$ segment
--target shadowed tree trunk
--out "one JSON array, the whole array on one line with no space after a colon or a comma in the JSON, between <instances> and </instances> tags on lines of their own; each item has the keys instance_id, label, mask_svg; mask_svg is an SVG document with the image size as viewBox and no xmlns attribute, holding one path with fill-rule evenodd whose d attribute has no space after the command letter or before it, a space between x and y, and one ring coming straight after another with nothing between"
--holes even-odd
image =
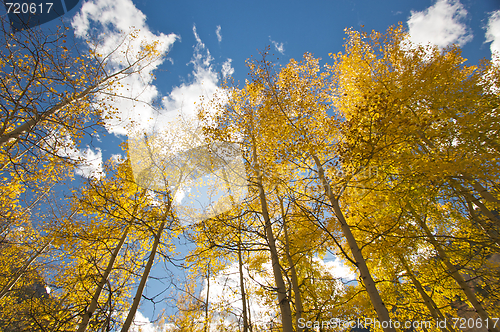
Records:
<instances>
[{"instance_id":1,"label":"shadowed tree trunk","mask_svg":"<svg viewBox=\"0 0 500 332\"><path fill-rule=\"evenodd\" d=\"M316 155L312 155L313 158L318 169L318 175L325 189L325 194L328 198L333 208L335 215L341 226L342 231L347 241L359 272L364 285L370 298L372 304L377 314L378 318L381 322L387 322L388 327L382 328L386 332L396 332L395 328L394 328L389 325L390 317L387 308L382 300L367 266L361 251L341 210L338 200L334 195L326 178L324 172L321 162Z\"/></svg>"},{"instance_id":2,"label":"shadowed tree trunk","mask_svg":"<svg viewBox=\"0 0 500 332\"><path fill-rule=\"evenodd\" d=\"M426 236L429 241L434 247L438 253L440 259L446 267L448 272L458 284L479 316L484 322L488 322L488 331L493 332L499 332L499 329L494 327L495 323L491 319L486 311L479 302L474 293L462 276L457 268L452 264L443 248L435 238L425 222L417 213L412 206L408 203L408 208L422 229L423 229Z\"/></svg>"},{"instance_id":3,"label":"shadowed tree trunk","mask_svg":"<svg viewBox=\"0 0 500 332\"><path fill-rule=\"evenodd\" d=\"M295 303L296 311L295 317L296 323L296 330L299 332L303 330L299 325L299 320L301 319L303 311L302 299L299 287L297 275L294 263L290 253L290 243L288 234L287 225L283 203L283 199L279 197L281 211L283 222L283 226L285 238L285 252L290 268L292 286L294 294Z\"/></svg>"},{"instance_id":4,"label":"shadowed tree trunk","mask_svg":"<svg viewBox=\"0 0 500 332\"><path fill-rule=\"evenodd\" d=\"M402 264L406 272L406 274L411 280L414 285L421 296L425 304L435 321L445 321L445 317L444 316L439 309L436 304L432 299L427 293L424 288L420 282L413 273L410 268L403 256L398 255L398 258ZM447 320L446 323L446 327L441 327L442 332L453 332L455 331Z\"/></svg>"}]
</instances>

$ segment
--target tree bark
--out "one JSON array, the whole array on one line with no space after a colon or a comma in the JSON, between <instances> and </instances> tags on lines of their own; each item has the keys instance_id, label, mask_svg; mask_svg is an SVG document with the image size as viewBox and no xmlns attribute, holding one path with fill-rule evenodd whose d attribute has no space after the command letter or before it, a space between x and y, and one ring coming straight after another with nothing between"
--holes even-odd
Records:
<instances>
[{"instance_id":1,"label":"tree bark","mask_svg":"<svg viewBox=\"0 0 500 332\"><path fill-rule=\"evenodd\" d=\"M350 228L340 208L338 200L332 192L331 187L326 179L322 165L319 159L316 155L312 155L313 158L318 169L318 175L324 187L325 193L333 207L334 213L341 226L342 231L347 241L363 282L374 308L381 323L386 322L387 327L382 329L386 332L397 332L390 322L390 318L389 313L384 303L381 298L374 281L366 264L366 262Z\"/></svg>"},{"instance_id":2,"label":"tree bark","mask_svg":"<svg viewBox=\"0 0 500 332\"><path fill-rule=\"evenodd\" d=\"M210 286L210 260L207 269L207 292L205 300L205 315L204 332L208 332L209 330L209 325L210 321L209 314L209 304Z\"/></svg>"},{"instance_id":3,"label":"tree bark","mask_svg":"<svg viewBox=\"0 0 500 332\"><path fill-rule=\"evenodd\" d=\"M481 319L485 322L487 321L489 326L488 330L491 332L500 332L499 329L494 327L495 323L490 318L488 314L477 299L474 293L462 276L457 268L452 264L443 248L435 238L425 222L417 213L409 203L408 208L413 215L431 243L438 253L441 260L446 267L448 272L460 287L475 310Z\"/></svg>"},{"instance_id":4,"label":"tree bark","mask_svg":"<svg viewBox=\"0 0 500 332\"><path fill-rule=\"evenodd\" d=\"M247 313L248 309L247 308L245 286L244 287L243 265L242 255L241 244L241 235L240 235L238 243L238 259L239 271L240 287L240 291L242 296L241 301L242 299L242 303L243 325L243 332L248 332L249 330L248 320Z\"/></svg>"},{"instance_id":5,"label":"tree bark","mask_svg":"<svg viewBox=\"0 0 500 332\"><path fill-rule=\"evenodd\" d=\"M445 317L444 316L439 309L436 304L429 295L428 295L420 282L413 273L405 259L402 256L398 255L398 258L402 264L405 270L407 275L411 280L414 285L417 289L430 313L436 322L439 320L444 321ZM446 321L446 327L441 327L442 332L453 332L455 331L448 321Z\"/></svg>"},{"instance_id":6,"label":"tree bark","mask_svg":"<svg viewBox=\"0 0 500 332\"><path fill-rule=\"evenodd\" d=\"M295 302L296 312L295 316L296 324L296 330L300 332L303 330L299 325L299 321L302 316L303 311L303 307L300 290L298 282L297 274L295 268L295 264L290 254L290 245L285 214L284 209L283 203L283 199L279 197L282 217L283 221L283 225L285 238L285 253L290 267L292 287L293 289Z\"/></svg>"},{"instance_id":7,"label":"tree bark","mask_svg":"<svg viewBox=\"0 0 500 332\"><path fill-rule=\"evenodd\" d=\"M459 183L455 180L451 179L449 180L452 186L469 201L474 203L475 205L479 207L482 213L489 219L500 229L500 219L497 217L482 203L471 194Z\"/></svg>"},{"instance_id":8,"label":"tree bark","mask_svg":"<svg viewBox=\"0 0 500 332\"><path fill-rule=\"evenodd\" d=\"M253 155L254 167L257 174L256 179L256 184L259 191L259 195L263 217L265 222L265 232L271 256L273 273L276 285L276 289L278 294L278 299L281 315L283 332L293 332L293 323L290 305L290 301L288 297L285 283L283 277L279 260L279 256L277 251L275 238L273 233L272 226L268 210L267 201L263 185L263 180L262 173L258 165L255 139L252 136L253 144Z\"/></svg>"}]
</instances>

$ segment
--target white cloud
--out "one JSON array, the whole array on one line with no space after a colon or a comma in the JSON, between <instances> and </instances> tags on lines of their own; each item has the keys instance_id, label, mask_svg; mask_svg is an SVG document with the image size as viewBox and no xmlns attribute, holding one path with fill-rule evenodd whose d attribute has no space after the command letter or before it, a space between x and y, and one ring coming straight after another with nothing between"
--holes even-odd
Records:
<instances>
[{"instance_id":1,"label":"white cloud","mask_svg":"<svg viewBox=\"0 0 500 332\"><path fill-rule=\"evenodd\" d=\"M220 24L219 26L218 24L216 31L217 38L219 43L222 41L221 28Z\"/></svg>"},{"instance_id":2,"label":"white cloud","mask_svg":"<svg viewBox=\"0 0 500 332\"><path fill-rule=\"evenodd\" d=\"M237 263L233 263L215 276L210 278L210 291L208 299L211 310L215 311L215 317L211 318L216 322L222 322L227 328L238 326L239 319L242 314L243 308L241 296L239 273L239 268ZM245 266L243 272L247 299L249 303L250 316L254 325L261 328L266 327L278 315L277 308L266 305L263 299L255 293L256 289L261 288L261 285L274 285L274 280L272 277L272 268L270 263L266 263L262 267L264 271L261 273L249 275L248 271ZM199 298L206 298L207 286L206 280Z\"/></svg>"},{"instance_id":3,"label":"white cloud","mask_svg":"<svg viewBox=\"0 0 500 332\"><path fill-rule=\"evenodd\" d=\"M237 325L239 319L243 309L241 298L240 282L239 275L239 268L237 263L233 263L217 274L217 275L210 278L210 292L208 298L210 308L218 313L212 319L215 321L222 321L226 328ZM246 293L249 303L250 315L254 324L261 328L266 328L273 321L277 320L279 315L278 309L277 305L266 303L266 294L257 295L261 291L263 286L269 290L273 288L275 284L271 263L264 263L257 271L253 270L249 272L247 265L244 266L243 271ZM357 275L338 258L331 261L325 261L314 256L313 261L317 263L316 268L327 278L336 278L341 279L345 282L353 280L356 280ZM207 285L206 279L199 298L206 299ZM338 291L342 291L343 283L339 281L338 286ZM230 313L224 317L224 312Z\"/></svg>"},{"instance_id":4,"label":"white cloud","mask_svg":"<svg viewBox=\"0 0 500 332\"><path fill-rule=\"evenodd\" d=\"M181 221L190 222L199 218L207 218L207 214L213 214L226 208L227 185L219 173L221 169L214 169L212 174L206 168L194 166L201 164L196 162L186 163L184 152L196 150L194 158L199 158L203 159L208 157L208 149L195 149L205 144L198 115L199 106L203 103L204 111L209 114L215 113L218 109L201 100L210 101L216 94L220 103L225 103L228 94L218 86L220 75L213 65L213 58L198 34L195 25L193 31L196 42L192 59L187 65L193 66L193 70L187 82L173 88L170 93L162 98L162 108L155 113L151 121L140 129L146 128L147 135L142 131L130 132L128 142L129 152L133 173L140 185L162 190L168 183L175 196L176 210ZM241 181L232 181L230 186L234 199L241 199L246 185L240 187ZM240 171L240 159L232 159L224 169L230 174L230 181L236 169ZM229 75L234 71L230 64L230 58L222 65L222 75ZM237 179L247 179L242 174ZM232 191L236 188L241 190ZM184 174L179 176L174 174Z\"/></svg>"},{"instance_id":5,"label":"white cloud","mask_svg":"<svg viewBox=\"0 0 500 332\"><path fill-rule=\"evenodd\" d=\"M91 21L99 22L106 31L119 30L128 31L132 25L138 28L144 27L146 16L136 8L132 1L128 0L120 0L116 1L110 0L91 0L85 2L82 7L80 12L74 17L73 26L76 30L76 34L79 36L85 36L91 28Z\"/></svg>"},{"instance_id":6,"label":"white cloud","mask_svg":"<svg viewBox=\"0 0 500 332\"><path fill-rule=\"evenodd\" d=\"M123 163L125 160L125 158L120 154L112 154L110 158L114 163L119 164Z\"/></svg>"},{"instance_id":7,"label":"white cloud","mask_svg":"<svg viewBox=\"0 0 500 332\"><path fill-rule=\"evenodd\" d=\"M212 64L213 59L205 45L202 41L197 33L196 26L193 26L193 33L197 42L194 48L193 56L187 65L193 65L193 71L189 76L190 82L174 87L170 93L162 98L162 109L157 110L147 122L147 125L143 125L138 129L146 129L147 132L159 135L163 141L162 147L154 147L160 149L154 151L169 154L185 150L179 143L181 137L187 142L191 148L197 146L202 143L201 136L197 143L199 121L197 117L201 99L209 100L216 94L223 96L223 92L218 86L219 76ZM227 60L223 67L223 71L230 74L233 70ZM215 111L209 108L205 110L211 113Z\"/></svg>"},{"instance_id":8,"label":"white cloud","mask_svg":"<svg viewBox=\"0 0 500 332\"><path fill-rule=\"evenodd\" d=\"M486 27L486 32L485 36L486 38L486 42L491 42L490 48L493 55L496 52L500 52L500 10L498 11L492 12L488 19L488 23Z\"/></svg>"},{"instance_id":9,"label":"white cloud","mask_svg":"<svg viewBox=\"0 0 500 332\"><path fill-rule=\"evenodd\" d=\"M96 151L91 150L89 146L83 152L79 150L79 155L77 156L81 161L76 170L76 173L82 176L87 178L94 177L101 177L103 173L102 162L102 153L100 149L96 147Z\"/></svg>"},{"instance_id":10,"label":"white cloud","mask_svg":"<svg viewBox=\"0 0 500 332\"><path fill-rule=\"evenodd\" d=\"M45 142L54 149L56 154L60 157L68 159L75 163L76 168L75 173L89 179L92 177L99 178L104 175L103 167L102 154L101 150L97 148L93 151L88 145L85 150L81 150L76 147L72 139L68 136L63 138L59 138L59 142L56 141L56 138L48 137Z\"/></svg>"},{"instance_id":11,"label":"white cloud","mask_svg":"<svg viewBox=\"0 0 500 332\"><path fill-rule=\"evenodd\" d=\"M168 96L163 97L162 102L164 108L163 112L160 116L161 120L170 120L182 116L185 118L196 118L198 105L200 101L200 97L210 98L221 89L217 86L219 79L218 75L212 65L213 58L211 56L209 51L201 40L197 33L196 26L193 26L193 33L197 42L194 49L193 57L187 65L193 65L192 82L187 84L182 84L174 88Z\"/></svg>"},{"instance_id":12,"label":"white cloud","mask_svg":"<svg viewBox=\"0 0 500 332\"><path fill-rule=\"evenodd\" d=\"M356 273L353 272L351 268L344 264L341 260L337 258L332 261L325 261L321 259L315 258L314 260L319 263L322 268L326 271L334 278L340 278L347 281L356 280Z\"/></svg>"},{"instance_id":13,"label":"white cloud","mask_svg":"<svg viewBox=\"0 0 500 332\"><path fill-rule=\"evenodd\" d=\"M279 43L271 39L270 40L276 50L277 51L282 54L284 54L285 48L284 50L284 45L283 43Z\"/></svg>"},{"instance_id":14,"label":"white cloud","mask_svg":"<svg viewBox=\"0 0 500 332\"><path fill-rule=\"evenodd\" d=\"M222 74L224 78L228 76L230 76L234 73L234 69L231 65L232 59L226 59L228 60L224 62L222 66Z\"/></svg>"},{"instance_id":15,"label":"white cloud","mask_svg":"<svg viewBox=\"0 0 500 332\"><path fill-rule=\"evenodd\" d=\"M151 118L146 120L147 125L143 125L141 129L145 128L150 132L160 133L163 131L175 131L172 126L172 122L181 119L186 123L193 121L195 122L190 126L196 126L197 120L198 108L202 97L208 100L216 94L222 95L222 90L218 87L219 75L212 65L213 59L209 51L197 33L196 26L193 26L193 31L196 41L192 59L186 65L193 65L193 71L189 76L190 82L182 84L173 88L171 92L162 98L162 109L157 110L152 114ZM231 73L235 70L230 65L230 59L223 64L222 73Z\"/></svg>"},{"instance_id":16,"label":"white cloud","mask_svg":"<svg viewBox=\"0 0 500 332\"><path fill-rule=\"evenodd\" d=\"M178 36L172 34L166 35L162 33L158 34L151 32L146 23L146 16L139 10L135 6L131 0L91 0L84 3L80 11L74 18L72 24L78 37L86 39L97 31L99 42L97 46L98 53L106 55L112 53L112 55L108 60L109 69L115 71L123 67L127 63L136 60L143 47L154 42L158 43L157 49L162 55L166 54ZM114 119L108 119L105 124L109 132L123 135L127 135L127 127L133 123L140 127L147 127L154 115L154 110L150 105L152 101L158 97L158 92L156 86L152 85L152 72L164 61L164 57L159 57L144 66L140 73L135 73L122 78L121 84L113 87L113 93L124 98L116 98L111 104L118 109Z\"/></svg>"},{"instance_id":17,"label":"white cloud","mask_svg":"<svg viewBox=\"0 0 500 332\"><path fill-rule=\"evenodd\" d=\"M188 76L187 82L173 88L170 93L162 97L152 82L152 73L166 58L156 59L140 72L122 78L119 85L114 86L112 93L122 97L104 102L118 111L110 118L105 119L107 130L115 134L128 135L131 160L135 176L146 185L165 185L165 179L147 175L151 174L150 167L145 165L147 157L155 164L167 165L174 154L198 147L204 143L197 115L201 99L210 100L217 92L221 102L225 102L226 95L218 86L220 76L212 64L213 58L193 26L193 33L196 40L192 59L186 64L193 67L192 73ZM74 18L73 23L77 35L86 38L88 33L98 31L100 39L98 46L100 53L107 54L119 45L118 49L109 59L109 66L115 70L123 67L122 63L135 59L144 45L139 41L160 42L160 53L165 54L178 36L173 35L153 34L146 25L144 14L137 9L130 0L120 0L118 4L109 0L90 0L83 5L80 13ZM222 76L233 73L230 58L222 65ZM136 31L124 38L119 29L129 31L129 25L135 25ZM161 108L152 108L151 103L161 97ZM205 111L212 114L216 109L207 106ZM103 94L98 96L102 103L107 96ZM182 198L180 193L177 201ZM174 179L166 179L170 182Z\"/></svg>"},{"instance_id":18,"label":"white cloud","mask_svg":"<svg viewBox=\"0 0 500 332\"><path fill-rule=\"evenodd\" d=\"M129 330L131 332L162 332L171 331L175 330L175 325L170 323L158 323L154 324L150 321L148 317L144 316L138 309ZM124 320L126 317L124 315Z\"/></svg>"},{"instance_id":19,"label":"white cloud","mask_svg":"<svg viewBox=\"0 0 500 332\"><path fill-rule=\"evenodd\" d=\"M131 325L130 330L132 332L160 332L155 327L150 321L148 317L146 317L139 311L137 311L134 317L134 319Z\"/></svg>"},{"instance_id":20,"label":"white cloud","mask_svg":"<svg viewBox=\"0 0 500 332\"><path fill-rule=\"evenodd\" d=\"M166 58L159 58L138 74L134 74L122 79L123 86L116 86L113 92L126 98L116 98L111 102L112 106L118 110L114 117L106 120L107 129L114 134L128 135L132 123L135 130L145 132L160 131L164 128L168 128L172 120L177 119L181 116L185 119L194 119L197 114L197 104L202 96L209 98L221 89L217 86L219 77L212 65L213 58L197 33L195 25L193 31L196 41L193 57L187 65L193 65L193 71L190 77L192 82L182 84L176 87L167 95L162 98L162 109L155 109L149 105L160 96L156 86L152 84L152 73ZM157 40L160 44L159 49L162 54L166 53L178 37L173 34L155 34L150 31L146 23L146 16L134 6L131 0L90 0L83 4L80 12L75 16L72 23L77 36L88 39L88 34L97 30L100 38L99 51L103 54L108 53L123 41L123 34L118 30L129 31L131 26L135 27L136 38L127 38L119 51L130 49L135 52L141 49L141 41L153 42ZM121 52L115 52L109 64L116 69L121 67L120 61L126 61ZM232 72L229 59L223 65L223 73L227 74ZM216 31L220 36L220 25Z\"/></svg>"},{"instance_id":21,"label":"white cloud","mask_svg":"<svg viewBox=\"0 0 500 332\"><path fill-rule=\"evenodd\" d=\"M414 43L420 43L424 44L431 43L436 45L441 48L445 47L456 42L461 46L472 40L473 36L463 21L468 13L458 0L438 0L434 5L421 12L411 12L411 16L407 22L409 29L410 41Z\"/></svg>"}]
</instances>

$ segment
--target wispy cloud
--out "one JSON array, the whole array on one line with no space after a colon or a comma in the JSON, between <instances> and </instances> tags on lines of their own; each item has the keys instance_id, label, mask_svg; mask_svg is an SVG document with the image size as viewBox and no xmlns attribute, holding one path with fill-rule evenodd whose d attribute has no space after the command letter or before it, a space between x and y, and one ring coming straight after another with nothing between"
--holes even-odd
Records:
<instances>
[{"instance_id":1,"label":"wispy cloud","mask_svg":"<svg viewBox=\"0 0 500 332\"><path fill-rule=\"evenodd\" d=\"M216 29L216 33L219 44L222 40L221 29L221 27L219 24Z\"/></svg>"},{"instance_id":2,"label":"wispy cloud","mask_svg":"<svg viewBox=\"0 0 500 332\"><path fill-rule=\"evenodd\" d=\"M445 47L451 44L456 43L462 46L468 42L474 37L463 21L467 17L467 12L459 0L438 0L434 5L423 11L418 12L412 11L410 17L407 22L409 28L410 40L414 43L420 43L424 44L431 43L436 45L441 48Z\"/></svg>"},{"instance_id":3,"label":"wispy cloud","mask_svg":"<svg viewBox=\"0 0 500 332\"><path fill-rule=\"evenodd\" d=\"M192 30L196 40L192 59L187 64L193 66L193 70L191 76L191 82L182 84L173 88L171 92L166 96L162 98L162 103L163 109L159 116L158 123L164 123L180 116L184 118L196 118L198 106L201 97L210 98L221 89L218 86L219 76L212 63L213 59L208 49L199 36L195 25ZM232 69L230 65L224 70L229 71Z\"/></svg>"},{"instance_id":4,"label":"wispy cloud","mask_svg":"<svg viewBox=\"0 0 500 332\"><path fill-rule=\"evenodd\" d=\"M228 210L227 183L223 182L222 170L214 169L214 174L209 174L206 168L194 166L200 164L196 159L205 160L209 151L202 147L205 143L198 114L201 104L206 114L213 114L219 110L207 102L217 96L219 105L227 100L227 93L218 86L221 76L216 69L210 52L197 33L196 25L192 27L196 42L192 58L187 65L193 66L193 70L187 82L173 88L161 101L161 107L146 126L139 127L139 129L146 127L146 137L143 130L129 134L128 146L133 171L140 185L164 189L167 182L175 196L175 206L180 221L188 223L201 218L208 218L216 212ZM224 167L230 181L233 177L233 173L241 170L239 165L244 163L237 158L228 158ZM229 58L222 66L222 75L229 75L234 71ZM233 199L238 200L244 193L239 191L237 196L233 191ZM186 163L186 153L191 154L191 163ZM186 176L175 176L177 170ZM217 151L212 147L212 154ZM235 188L231 183L230 188L236 190Z\"/></svg>"},{"instance_id":5,"label":"wispy cloud","mask_svg":"<svg viewBox=\"0 0 500 332\"><path fill-rule=\"evenodd\" d=\"M284 45L281 41L281 43L279 43L273 40L269 37L269 38L275 49L277 51L282 54L284 54L285 48L284 50Z\"/></svg>"},{"instance_id":6,"label":"wispy cloud","mask_svg":"<svg viewBox=\"0 0 500 332\"><path fill-rule=\"evenodd\" d=\"M110 158L111 160L117 164L120 164L124 162L125 160L125 158L120 154L112 154Z\"/></svg>"},{"instance_id":7,"label":"wispy cloud","mask_svg":"<svg viewBox=\"0 0 500 332\"><path fill-rule=\"evenodd\" d=\"M496 52L500 53L500 10L491 13L489 17L487 26L486 27L486 32L485 36L486 38L486 42L491 42L490 48L492 55Z\"/></svg>"},{"instance_id":8,"label":"wispy cloud","mask_svg":"<svg viewBox=\"0 0 500 332\"><path fill-rule=\"evenodd\" d=\"M100 149L97 147L95 151L88 147L83 151L78 150L77 157L81 160L80 165L76 168L76 173L82 176L87 178L91 177L95 177L99 178L103 175L102 160L102 154Z\"/></svg>"},{"instance_id":9,"label":"wispy cloud","mask_svg":"<svg viewBox=\"0 0 500 332\"><path fill-rule=\"evenodd\" d=\"M152 73L166 58L160 58L140 73L131 75L120 81L124 86L117 86L115 93L125 98L115 98L112 102L112 106L118 110L112 119L106 119L107 130L113 134L128 135L132 123L137 131L148 132L161 130L160 126L168 129L168 123L179 116L191 118L196 117L200 97L210 98L213 94L221 90L218 86L219 76L218 71L214 69L213 58L198 34L195 25L192 30L196 40L192 59L187 64L193 66L193 71L189 76L187 82L173 88L170 93L162 97L153 82ZM98 47L103 54L110 52L122 41L123 35L120 31L130 31L132 26L136 28L136 37L125 45L132 51L141 49L141 41L151 42L160 41L160 51L165 55L179 36L172 34L156 34L150 31L146 23L146 16L134 6L131 0L91 0L83 4L80 12L76 15L72 23L77 35L85 39L91 32L98 31L101 42ZM228 75L232 73L231 61L229 58L222 66L222 75ZM119 56L120 52L114 52L118 55L112 59L111 65L119 66L124 59ZM161 109L155 109L150 104L161 97ZM220 36L220 25L216 31Z\"/></svg>"}]
</instances>

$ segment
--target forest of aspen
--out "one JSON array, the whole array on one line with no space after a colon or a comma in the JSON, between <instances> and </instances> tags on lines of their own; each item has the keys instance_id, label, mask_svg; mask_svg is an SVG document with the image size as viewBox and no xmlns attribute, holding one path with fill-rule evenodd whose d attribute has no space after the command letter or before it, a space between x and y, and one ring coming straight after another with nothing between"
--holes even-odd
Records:
<instances>
[{"instance_id":1,"label":"forest of aspen","mask_svg":"<svg viewBox=\"0 0 500 332\"><path fill-rule=\"evenodd\" d=\"M246 60L249 77L245 82L224 81L217 95L199 100L196 124L179 121L172 135L150 135L130 129L130 138L122 143L124 160L107 160L102 176L82 178L74 169L80 161L61 151L79 148L105 128L105 121L114 116L115 88L162 56L155 42L142 44L122 67L108 65L114 54L100 54L91 42L86 49L71 41L67 27L49 34L35 28L12 34L3 21L0 53L0 331L142 331L133 319L147 300L163 308L154 320L155 331L269 331L500 332L500 62L489 60L467 65L458 46L443 48L411 44L402 25L389 27L385 32L346 30L344 50L323 60L308 54L282 65L267 48ZM194 206L176 207L175 191L191 186L226 193L212 202L203 196L192 199L211 203L200 213ZM152 272L164 267L160 296L144 295ZM233 285L222 294L214 294L214 279L231 269ZM339 275L325 260L334 261L353 277ZM138 37L132 33L124 37L123 43ZM354 325L358 320L374 324ZM215 295L227 299L214 302Z\"/></svg>"}]
</instances>

